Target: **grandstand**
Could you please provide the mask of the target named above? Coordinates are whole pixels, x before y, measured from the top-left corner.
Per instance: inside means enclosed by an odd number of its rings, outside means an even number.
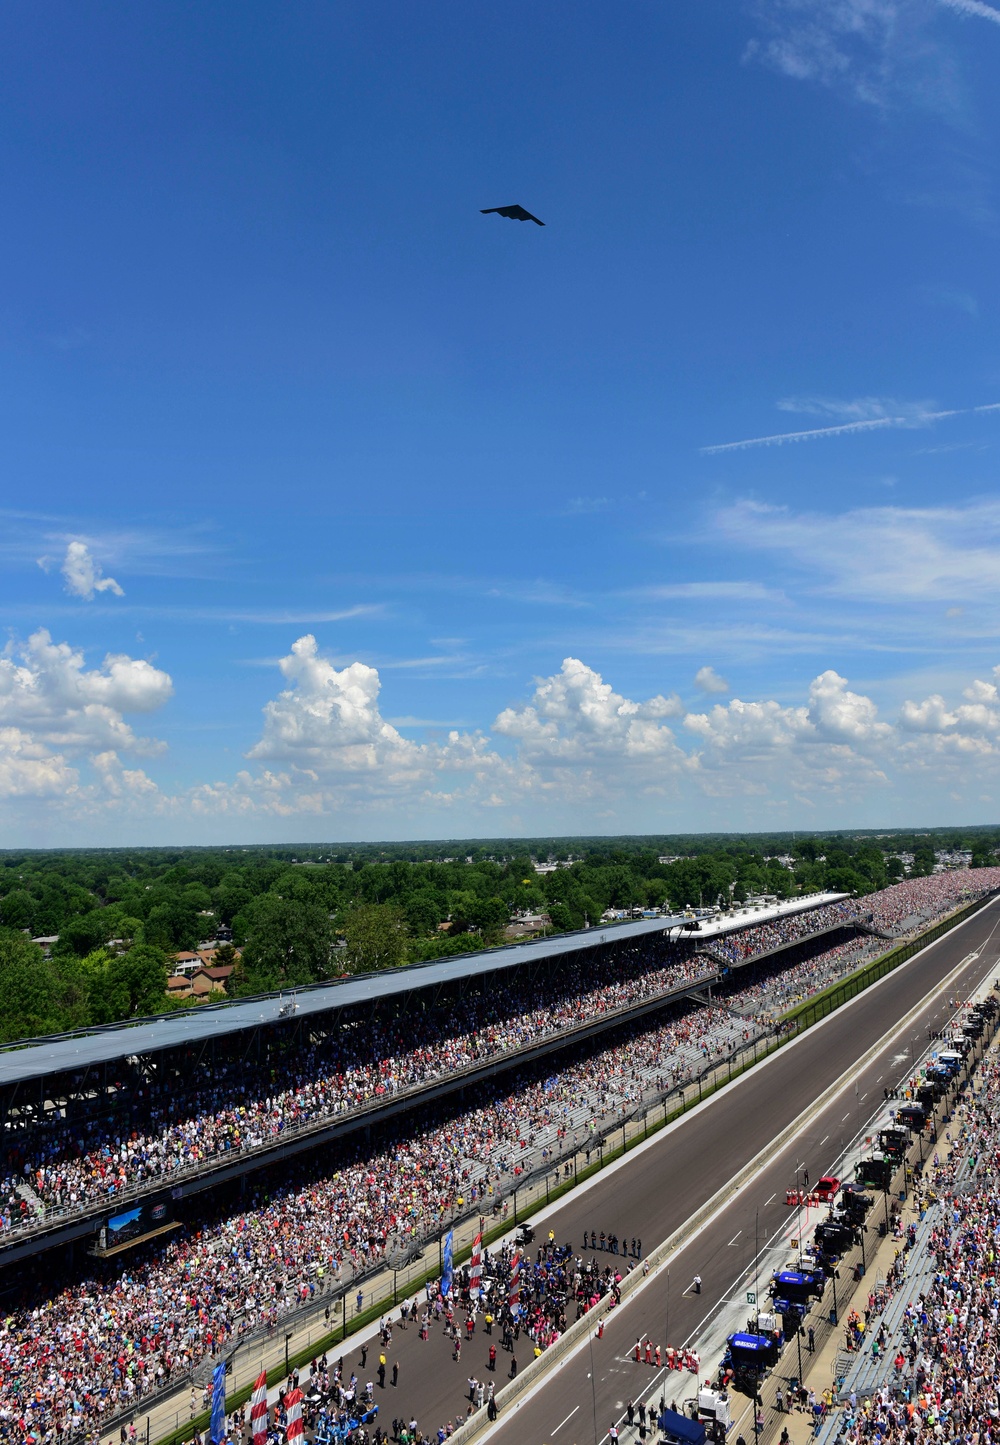
[[[762,928],[780,928],[786,940],[768,954],[855,929],[852,920],[826,917],[839,896],[826,894],[705,920],[684,916],[637,921],[320,985],[279,997],[269,996],[24,1044],[0,1053],[0,1111],[5,1149],[0,1157],[7,1207],[0,1235],[0,1259],[9,1262],[54,1245],[85,1239],[98,1249],[117,1249],[169,1228],[178,1200],[356,1131],[382,1124],[406,1111],[666,1007],[697,989],[701,998],[732,969],[753,961],[753,947],[732,963],[706,955],[705,945]],[[430,1016],[476,1039],[471,1051],[449,1038],[450,1050],[406,1079],[371,1079],[321,1108],[300,1109],[295,1094],[303,1079],[330,1069],[342,1075],[347,1054],[357,1075],[379,1050],[389,1054],[402,1037],[418,1042]],[[148,1119],[170,1118],[186,1098],[195,1116],[208,1100],[243,1112],[209,1149],[204,1130],[150,1174],[148,1160],[135,1178],[133,1141]],[[275,1128],[247,1125],[247,1080],[284,1079],[294,1099]],[[590,987],[590,1007],[567,1012],[560,999]],[[85,1187],[73,1186],[80,1156],[90,1159]],[[499,1038],[484,1044],[483,1023],[499,1023]]]

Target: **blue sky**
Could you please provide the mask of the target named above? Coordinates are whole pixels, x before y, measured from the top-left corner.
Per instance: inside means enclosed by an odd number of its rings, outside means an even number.
[[[128,6],[11,3],[0,18],[2,533],[5,651],[0,661],[0,840],[5,846],[831,827],[993,821],[1000,815],[1000,345],[998,339],[1000,9],[972,0],[637,0],[629,6],[441,3],[151,4]],[[479,212],[512,201],[535,212],[545,229]]]

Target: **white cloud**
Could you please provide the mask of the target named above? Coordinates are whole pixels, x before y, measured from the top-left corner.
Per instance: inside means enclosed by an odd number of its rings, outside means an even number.
[[[866,397],[851,399],[843,399],[805,396],[781,398],[777,403],[777,409],[791,413],[833,417],[845,422],[854,422],[881,419],[898,414],[905,409],[900,403],[879,397]]]
[[[245,769],[231,785],[221,782],[196,790],[190,802],[197,812],[348,813],[373,807],[391,809],[400,817],[415,809],[497,808],[556,793],[562,802],[637,786],[655,788],[685,764],[685,756],[662,719],[679,716],[684,709],[675,694],[635,702],[615,692],[598,674],[576,659],[567,659],[556,675],[538,680],[530,703],[505,709],[496,719],[494,731],[515,746],[513,755],[501,755],[482,733],[451,729],[443,742],[416,742],[402,736],[380,711],[380,679],[377,670],[358,662],[338,669],[309,635],[298,639],[279,666],[289,686],[265,706],[262,737],[246,754],[251,761],[279,765],[256,773]]]
[[[66,760],[66,754],[76,758],[108,752],[151,754],[161,750],[161,744],[136,736],[123,714],[155,711],[173,695],[170,676],[143,660],[109,653],[99,668],[87,669],[83,653],[64,643],[54,643],[46,630],[39,629],[21,646],[10,644],[0,656],[0,727],[4,740],[0,785],[20,796],[32,788],[41,793],[57,792],[75,782],[77,775]]]
[[[981,18],[989,21],[1000,26],[1000,10],[983,2],[983,0],[940,0],[941,4],[947,8],[971,18]]]
[[[870,699],[849,689],[844,678],[829,669],[811,682],[806,705],[788,706],[773,700],[746,702],[740,699],[714,706],[709,713],[686,715],[683,726],[697,737],[702,745],[696,757],[700,785],[706,792],[722,796],[743,793],[787,799],[821,792],[836,798],[857,798],[866,787],[886,785],[884,762],[893,727],[877,721],[875,704]]]
[[[96,593],[110,592],[119,597],[124,595],[123,589],[113,577],[104,577],[100,566],[91,555],[86,543],[79,540],[71,540],[68,545],[61,569],[67,592],[88,601],[93,600]]]
[[[7,800],[19,798],[56,798],[65,800],[75,794],[78,774],[60,754],[52,753],[47,747],[20,728],[5,726],[0,728],[0,798]]]
[[[1000,754],[1000,694],[996,683],[975,678],[962,692],[967,701],[949,708],[940,694],[933,694],[919,702],[905,700],[900,711],[900,726],[906,731],[934,736],[940,740],[951,739],[963,747],[971,745],[980,751]],[[993,678],[1000,681],[1000,666],[993,668]]]
[[[904,701],[900,713],[900,725],[904,730],[916,732],[940,732],[954,725],[957,720],[956,715],[949,711],[943,697],[939,694],[932,694],[919,703],[908,700]]]
[[[497,716],[491,734],[452,727],[442,741],[410,741],[382,713],[379,671],[358,661],[338,667],[307,634],[279,662],[284,686],[264,707],[261,736],[238,773],[168,796],[143,769],[122,761],[130,753],[152,752],[156,746],[134,736],[125,714],[152,711],[172,695],[170,677],[147,662],[115,654],[89,669],[81,652],[41,631],[0,656],[0,795],[38,817],[201,820],[201,827],[274,829],[283,820],[321,820],[344,836],[385,836],[387,832],[469,833],[484,816],[501,817],[500,827],[582,829],[598,817],[628,826],[641,806],[665,808],[681,827],[711,817],[714,825],[761,826],[760,807],[847,807],[869,811],[902,804],[910,817],[916,779],[921,801],[967,788],[973,775],[977,795],[1000,784],[1000,666],[985,675],[935,674],[910,683],[894,721],[882,719],[874,699],[831,667],[817,674],[800,696],[731,698],[685,714],[675,692],[659,692],[643,700],[632,699],[573,656]],[[707,665],[697,674],[702,689],[719,691],[724,681]],[[406,674],[394,678],[394,689],[407,687]],[[709,799],[729,800],[711,813]]]
[[[247,756],[257,760],[294,760],[301,765],[320,769],[325,773],[366,773],[423,770],[422,748],[404,737],[379,714],[380,679],[377,670],[357,661],[338,671],[332,662],[320,656],[315,637],[309,633],[294,642],[290,654],[280,659],[279,668],[290,686],[264,708],[264,734]]]
[[[882,112],[903,102],[948,116],[959,108],[962,99],[953,56],[941,39],[929,33],[934,13],[925,0],[757,0],[752,7],[764,33],[747,45],[743,60],[762,64],[792,80],[815,83]],[[965,8],[982,0],[942,0],[943,4],[972,13]]]
[[[709,694],[726,693],[729,689],[727,681],[717,673],[711,665],[705,665],[698,670],[695,676],[695,686],[700,690]]]
[[[729,602],[783,600],[783,595],[756,581],[732,581],[702,581],[668,584],[656,584],[632,590],[628,595],[657,600],[723,601]]]
[[[715,526],[731,543],[782,556],[813,578],[826,579],[819,589],[836,595],[887,602],[920,600],[953,603],[960,599],[978,603],[1000,596],[1000,501],[987,499],[961,505],[919,508],[869,507],[838,514],[798,512],[745,500],[715,515]]]
[[[592,763],[603,757],[624,761],[655,758],[677,765],[682,760],[671,730],[661,724],[660,719],[679,716],[683,709],[676,695],[657,695],[641,704],[616,693],[599,674],[575,658],[566,658],[559,673],[537,681],[531,704],[504,709],[494,722],[494,731],[518,743],[520,761],[534,768]]]

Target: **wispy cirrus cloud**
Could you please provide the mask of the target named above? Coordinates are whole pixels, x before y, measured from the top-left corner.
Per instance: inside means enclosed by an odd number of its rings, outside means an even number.
[[[829,426],[772,434],[700,447],[701,455],[713,455],[878,430],[926,428],[940,421],[957,417],[1000,412],[1000,403],[991,403],[970,407],[934,410],[920,403],[901,404],[881,401],[874,398],[864,398],[859,401],[843,402],[809,399],[796,403],[791,398],[778,403],[781,409],[816,415],[849,415],[852,419]]]
[[[792,80],[820,85],[885,113],[904,102],[938,114],[960,110],[961,90],[953,58],[944,39],[932,34],[933,8],[923,0],[757,0],[750,6],[762,32],[748,43],[743,61],[760,64]]]
[[[651,600],[672,600],[698,602],[783,601],[784,594],[759,582],[747,580],[718,580],[660,584],[653,584],[640,588],[632,589],[625,595]]]
[[[981,18],[989,21],[1000,26],[1000,11],[980,0],[939,0],[940,4],[946,8],[971,18]]]
[[[981,605],[1000,601],[1000,501],[988,498],[957,506],[925,507],[862,507],[839,513],[800,512],[747,500],[716,513],[715,527],[730,543],[783,557],[791,566],[807,574],[815,591],[847,597],[855,601],[952,603],[969,600]]]

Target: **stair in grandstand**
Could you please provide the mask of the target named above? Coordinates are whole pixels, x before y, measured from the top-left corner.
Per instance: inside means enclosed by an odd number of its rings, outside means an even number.
[[[859,931],[877,938],[889,940],[896,940],[897,934],[889,931],[877,928],[873,924],[862,921],[856,921],[855,925]]]
[[[16,1192],[25,1201],[31,1214],[40,1219],[44,1217],[46,1212],[44,1203],[27,1181],[16,1185]]]
[[[714,963],[724,968],[730,967],[730,960],[720,952],[714,951],[709,944],[698,950],[696,956],[709,959]]]
[[[843,1385],[851,1369],[855,1363],[857,1356],[853,1351],[839,1350],[837,1353],[833,1373],[836,1386],[838,1392]]]

